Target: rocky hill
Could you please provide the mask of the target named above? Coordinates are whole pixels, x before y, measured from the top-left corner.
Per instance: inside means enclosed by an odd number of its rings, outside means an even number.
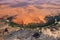
[[[58,15],[56,14],[60,12],[60,7],[59,3],[60,5],[59,0],[50,0],[52,1],[48,0],[24,0],[26,1],[22,0],[23,1],[17,0],[12,0],[6,1],[8,0],[4,1],[5,0],[1,1],[0,2],[0,13],[1,17],[6,15],[11,16],[12,15],[16,15],[18,16],[14,19],[12,21],[19,24],[22,24],[22,22],[23,20],[23,24],[34,23],[38,23],[43,22],[45,23],[47,21],[44,20],[45,16],[50,15]],[[13,2],[14,2],[14,3],[13,4]]]
[[[0,40],[60,40],[60,0],[0,0],[0,21],[2,20],[3,21],[5,22],[0,22],[0,36]],[[20,25],[19,27],[15,25],[14,26],[18,28],[14,28],[10,26],[14,23],[15,24],[21,25],[19,24],[22,24],[22,27],[24,26],[25,28],[22,28],[20,30]],[[28,28],[27,30],[27,27],[36,27],[35,29],[30,29]],[[38,27],[42,27],[42,30],[38,28]],[[25,27],[27,24],[29,26]],[[10,23],[11,25],[8,24]],[[37,24],[39,25],[34,25]],[[8,21],[9,23],[7,23]],[[33,24],[30,24],[31,23]],[[34,26],[31,26],[32,25]]]

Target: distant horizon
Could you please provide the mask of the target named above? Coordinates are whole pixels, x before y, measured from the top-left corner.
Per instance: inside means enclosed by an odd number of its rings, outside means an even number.
[[[55,5],[60,5],[60,0],[0,0],[0,5],[7,5],[11,6],[15,5],[20,6],[18,4],[22,5],[20,4],[25,5],[22,3],[29,4],[27,5],[31,4],[35,5],[36,4],[44,3],[47,4],[45,3],[50,4],[55,4],[53,5],[57,4]]]

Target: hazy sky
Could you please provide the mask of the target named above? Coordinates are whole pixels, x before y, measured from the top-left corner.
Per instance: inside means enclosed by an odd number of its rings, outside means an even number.
[[[47,2],[56,3],[60,4],[60,0],[0,0],[0,3],[14,3],[25,2],[31,3],[40,2]]]
[[[40,6],[40,3],[47,3],[48,4],[49,3],[55,5],[60,5],[60,0],[0,0],[0,4],[3,5],[9,5],[11,7],[16,7],[25,6],[31,4],[35,5],[33,4],[39,4]]]

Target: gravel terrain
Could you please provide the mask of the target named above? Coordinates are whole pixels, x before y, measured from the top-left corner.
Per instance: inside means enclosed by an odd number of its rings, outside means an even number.
[[[49,36],[46,32],[46,34],[42,32],[43,33],[36,31],[32,30],[34,31],[28,30],[20,30],[18,31],[13,32],[10,34],[5,36],[5,40],[59,40],[59,37],[54,37],[51,33],[51,36],[49,33]],[[36,34],[34,33],[38,33],[38,35]],[[48,29],[48,31],[49,31],[49,30]],[[56,35],[57,35],[57,34],[56,33]],[[34,35],[36,36],[33,36]]]

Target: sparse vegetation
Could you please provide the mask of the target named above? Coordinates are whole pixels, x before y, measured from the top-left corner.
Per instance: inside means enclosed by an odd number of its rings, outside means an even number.
[[[33,29],[39,27],[41,29],[44,27],[50,26],[51,28],[53,25],[57,25],[59,23],[55,23],[55,19],[58,21],[56,22],[60,21],[60,15],[56,15],[58,16],[47,16],[45,17],[46,23],[29,23],[28,25],[22,24],[17,24],[11,21],[12,19],[12,17],[9,17],[8,21],[9,21],[8,23],[6,19],[4,19],[0,20],[1,22],[5,22],[6,23],[10,25],[8,26],[15,27],[21,27],[19,28],[23,27],[24,29],[24,27],[28,28],[32,28]]]
[[[29,28],[37,28],[38,26],[39,25],[34,23],[30,23],[26,26]]]
[[[9,26],[16,27],[21,27],[21,25],[19,25],[13,22],[9,22],[9,24],[8,22]]]
[[[46,16],[45,18],[46,22],[46,26],[47,26],[51,25],[55,23],[55,18],[52,16]]]

